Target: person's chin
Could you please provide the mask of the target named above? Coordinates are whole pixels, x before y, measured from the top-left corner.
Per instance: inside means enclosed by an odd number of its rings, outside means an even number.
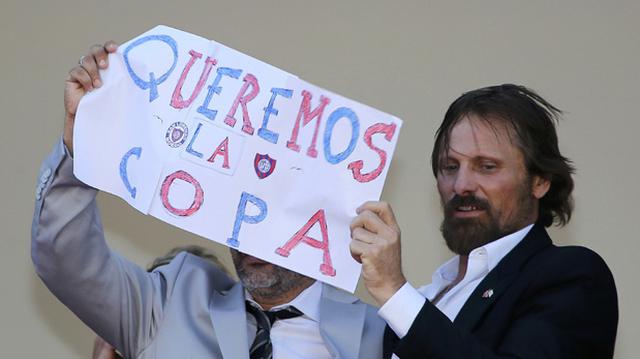
[[[486,217],[482,214],[477,214],[473,215],[467,215],[459,216],[453,215],[448,218],[445,223],[450,229],[457,232],[462,231],[470,230],[482,225],[486,224]]]

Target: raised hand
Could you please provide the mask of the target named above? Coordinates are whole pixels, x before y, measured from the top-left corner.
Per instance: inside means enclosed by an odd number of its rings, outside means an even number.
[[[78,105],[81,99],[86,93],[102,86],[99,70],[108,68],[108,54],[117,51],[118,45],[112,41],[108,41],[103,45],[96,45],[92,46],[87,54],[81,57],[77,65],[71,69],[65,82],[64,93],[65,119],[63,137],[64,143],[70,152],[73,153],[73,126]]]
[[[367,289],[379,305],[383,305],[406,281],[402,272],[401,259],[400,230],[390,205],[384,202],[371,202],[365,203],[357,209],[357,217],[351,222],[351,232],[352,240],[350,244],[351,255],[362,264],[362,275]]]

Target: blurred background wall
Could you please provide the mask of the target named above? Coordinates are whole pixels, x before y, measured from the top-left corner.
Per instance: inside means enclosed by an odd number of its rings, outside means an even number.
[[[634,338],[640,330],[640,289],[637,278],[640,248],[638,211],[640,174],[637,145],[640,71],[640,1],[523,1],[501,0],[469,1],[255,1],[63,1],[31,1],[3,0],[0,6],[1,142],[2,237],[0,241],[0,347],[4,358],[89,358],[94,335],[51,295],[34,273],[29,253],[30,227],[38,164],[59,137],[63,120],[62,89],[68,71],[89,46],[110,39],[123,42],[161,23],[211,38],[297,75],[310,82],[403,118],[404,125],[382,199],[392,202],[402,229],[405,273],[415,286],[429,282],[432,271],[450,256],[439,234],[440,208],[428,160],[436,128],[450,102],[466,90],[510,81],[531,87],[567,113],[559,128],[561,150],[576,163],[575,217],[566,228],[552,230],[555,242],[561,245],[585,245],[599,252],[611,267],[618,287],[620,314],[616,358],[635,358]],[[211,247],[231,266],[226,248],[139,214],[120,200],[105,194],[99,197],[109,244],[132,260],[144,266],[173,246],[189,243]],[[356,293],[368,299],[362,287]]]

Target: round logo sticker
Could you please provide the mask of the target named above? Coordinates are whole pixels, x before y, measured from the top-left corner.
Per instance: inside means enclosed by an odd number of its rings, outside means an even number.
[[[254,168],[257,175],[260,179],[265,178],[272,174],[275,169],[276,163],[277,161],[266,154],[261,154],[257,153],[254,159]]]
[[[170,125],[167,131],[165,137],[166,142],[170,147],[175,148],[181,146],[185,142],[188,135],[188,128],[186,124],[182,122],[176,122]]]
[[[261,159],[258,163],[258,170],[263,173],[267,173],[270,172],[271,166],[271,162],[267,159]]]

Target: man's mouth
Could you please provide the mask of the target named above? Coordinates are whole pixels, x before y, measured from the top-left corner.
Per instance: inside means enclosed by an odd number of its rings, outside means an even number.
[[[456,195],[449,201],[445,207],[445,211],[448,216],[459,218],[473,218],[484,214],[489,207],[487,201],[473,196],[467,196],[461,197]]]
[[[471,205],[467,205],[465,206],[461,206],[455,207],[454,216],[459,217],[467,218],[468,217],[475,217],[480,215],[484,212],[484,208],[483,208],[479,206]]]

